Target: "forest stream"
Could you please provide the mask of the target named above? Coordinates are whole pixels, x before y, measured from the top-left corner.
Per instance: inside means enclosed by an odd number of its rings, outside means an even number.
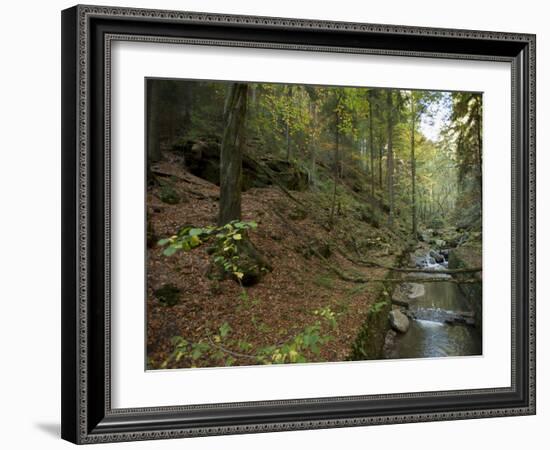
[[[481,299],[468,299],[462,291],[457,283],[449,281],[450,275],[445,274],[429,275],[425,273],[414,273],[415,278],[434,277],[441,278],[441,281],[412,284],[414,293],[409,300],[409,305],[405,313],[410,318],[410,326],[406,333],[396,335],[393,344],[385,354],[385,358],[410,358],[482,355],[482,349],[481,333],[474,325],[474,312],[471,307],[471,301],[481,301]],[[416,262],[417,267],[436,271],[448,268],[448,261],[446,255],[441,263],[437,263],[429,253],[420,257],[411,256]]]

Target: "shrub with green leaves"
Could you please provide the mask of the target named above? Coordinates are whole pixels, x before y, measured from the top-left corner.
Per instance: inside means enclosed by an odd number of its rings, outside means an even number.
[[[166,256],[170,256],[180,251],[189,251],[208,242],[213,244],[213,251],[212,251],[214,263],[225,272],[233,275],[240,281],[244,275],[244,270],[240,265],[239,244],[246,236],[247,231],[258,227],[256,222],[251,221],[245,222],[236,220],[219,227],[209,226],[200,228],[190,227],[183,227],[175,235],[158,241],[158,245],[166,247],[162,253]]]
[[[332,339],[332,337],[321,335],[321,324],[317,321],[315,324],[307,327],[300,333],[288,342],[281,345],[269,346],[260,348],[257,353],[257,361],[262,364],[304,363],[308,362],[307,353],[312,353],[315,355],[319,355],[321,347]]]
[[[338,325],[337,320],[337,314],[329,307],[331,306],[327,306],[325,307],[324,307],[314,311],[314,314],[323,318],[326,320],[332,329],[336,329]]]
[[[242,340],[238,340],[231,337],[232,328],[226,321],[213,333],[206,329],[206,336],[195,342],[191,342],[180,335],[172,338],[174,349],[169,358],[162,363],[161,368],[165,368],[170,364],[177,363],[184,357],[193,368],[199,363],[198,359],[209,360],[209,365],[220,364],[227,366],[233,365],[236,361],[235,357],[241,357],[257,364],[266,364],[305,363],[314,359],[319,360],[319,355],[322,347],[333,339],[333,337],[322,333],[323,324],[321,320],[316,320],[313,324],[306,327],[293,337],[282,342],[266,346],[255,348],[252,343]],[[333,331],[337,326],[336,315],[329,306],[313,311],[314,315],[324,320]],[[258,324],[252,317],[252,324],[261,332],[263,323]]]
[[[198,360],[205,357],[210,360],[214,360],[226,366],[230,366],[234,363],[235,358],[221,350],[220,346],[232,331],[230,326],[226,321],[218,328],[218,332],[212,335],[209,333],[206,340],[201,340],[197,342],[191,342],[181,336],[173,336],[172,341],[174,349],[169,358],[162,363],[161,368],[166,368],[170,364],[174,362],[179,362],[182,358],[186,358],[191,361],[193,367],[196,365]]]

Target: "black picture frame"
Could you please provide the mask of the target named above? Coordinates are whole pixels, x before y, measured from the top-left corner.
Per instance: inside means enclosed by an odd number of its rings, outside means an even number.
[[[535,414],[535,35],[525,34],[241,16],[78,5],[62,12],[62,437],[77,444],[244,433]],[[512,321],[512,385],[506,388],[426,392],[414,394],[396,394],[254,402],[249,403],[140,408],[120,410],[112,409],[110,398],[110,271],[109,131],[108,112],[110,95],[109,72],[111,42],[116,39],[161,42],[190,42],[232,46],[307,50],[510,62],[512,67]]]

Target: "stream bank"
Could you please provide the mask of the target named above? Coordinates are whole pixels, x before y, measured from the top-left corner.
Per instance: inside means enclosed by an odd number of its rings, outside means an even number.
[[[348,359],[353,361],[358,360],[375,360],[384,358],[386,337],[391,331],[391,327],[388,317],[392,309],[392,298],[396,285],[393,283],[382,283],[379,288],[376,294],[376,301],[372,304],[367,312],[366,318],[354,342]],[[408,259],[411,248],[407,247],[396,259],[396,265],[401,266]],[[387,279],[392,278],[392,271],[388,271],[385,277]]]

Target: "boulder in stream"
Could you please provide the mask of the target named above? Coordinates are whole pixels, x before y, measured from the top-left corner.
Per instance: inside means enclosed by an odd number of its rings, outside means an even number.
[[[425,289],[423,284],[415,283],[402,283],[397,286],[394,290],[392,296],[392,302],[393,304],[407,308],[409,307],[410,301],[422,296],[425,294]]]
[[[415,283],[407,283],[407,295],[409,299],[414,299],[422,296],[425,295],[425,288],[423,284]]]
[[[436,263],[443,263],[445,260],[444,256],[440,253],[432,249],[429,253],[430,257],[434,259]]]
[[[398,309],[393,309],[389,314],[389,319],[391,327],[395,330],[401,333],[405,333],[408,331],[410,324],[409,318]]]

